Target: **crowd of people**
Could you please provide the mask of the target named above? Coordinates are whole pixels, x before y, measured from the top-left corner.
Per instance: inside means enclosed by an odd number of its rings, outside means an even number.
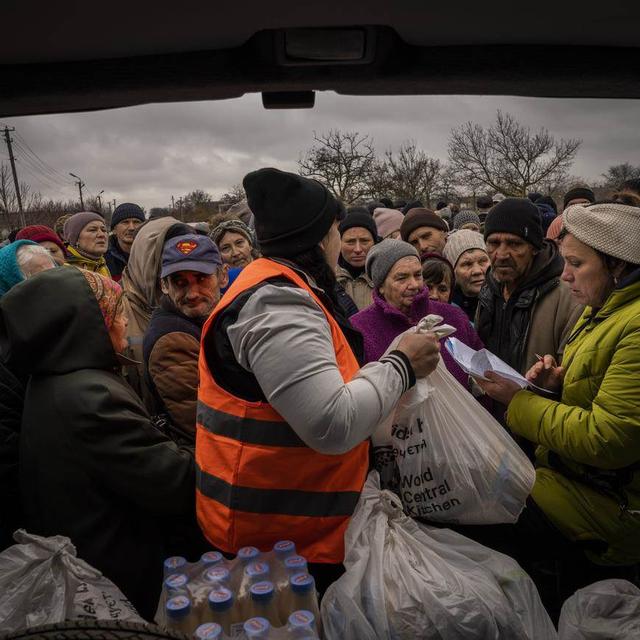
[[[268,549],[279,539],[294,539],[321,591],[343,571],[344,535],[372,461],[368,439],[417,379],[431,374],[441,359],[455,379],[501,422],[536,465],[536,483],[517,524],[460,529],[525,563],[551,553],[577,555],[593,566],[635,567],[640,556],[640,181],[626,182],[613,197],[599,201],[587,186],[569,190],[560,209],[553,198],[544,195],[479,197],[473,210],[442,202],[433,210],[420,203],[383,200],[347,209],[318,181],[266,167],[244,177],[246,200],[204,225],[191,226],[169,216],[147,220],[140,205],[121,203],[107,223],[101,214],[89,211],[63,216],[54,227],[27,226],[0,250],[0,472],[5,496],[0,517],[0,543],[4,549],[19,526],[39,535],[69,535],[81,556],[116,583],[145,617],[152,618],[161,588],[162,559],[172,554],[193,555],[214,548],[230,555],[246,544]],[[463,343],[476,350],[485,347],[532,381],[528,390],[493,373],[475,381],[462,370],[434,333],[407,332],[429,313],[441,316]]]

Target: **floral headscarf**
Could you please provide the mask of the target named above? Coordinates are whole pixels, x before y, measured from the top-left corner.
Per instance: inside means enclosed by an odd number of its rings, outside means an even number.
[[[123,296],[123,291],[119,284],[111,279],[94,272],[79,269],[87,281],[95,296],[103,316],[107,330],[110,330],[121,308]]]

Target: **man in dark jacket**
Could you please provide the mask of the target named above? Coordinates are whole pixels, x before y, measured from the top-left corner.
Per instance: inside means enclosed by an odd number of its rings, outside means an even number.
[[[195,473],[191,450],[179,448],[154,428],[142,403],[118,373],[119,362],[98,301],[81,270],[69,267],[46,271],[14,288],[0,300],[0,351],[7,367],[21,377],[28,377],[20,438],[20,486],[27,530],[42,536],[67,535],[77,548],[78,556],[93,565],[119,586],[143,617],[152,617],[160,594],[163,558],[175,550],[167,544],[175,526],[194,522]]]
[[[227,276],[217,245],[209,238],[196,233],[174,237],[165,242],[162,256],[161,285],[163,296],[160,301],[160,307],[154,311],[143,341],[143,352],[146,378],[155,399],[154,413],[168,415],[170,428],[187,441],[193,444],[195,440],[195,430],[198,380],[198,360],[202,325],[220,299],[220,288],[226,286]]]
[[[114,211],[111,221],[111,234],[108,250],[105,257],[111,276],[115,281],[119,282],[124,268],[127,264],[132,245],[139,226],[145,222],[144,212],[139,205],[132,203],[122,203]]]
[[[537,360],[536,355],[552,354],[559,363],[567,338],[583,310],[573,299],[567,286],[559,279],[563,269],[563,261],[554,243],[543,238],[540,216],[536,205],[526,198],[506,198],[492,208],[486,219],[484,234],[491,265],[485,284],[480,292],[476,320],[476,328],[487,349],[524,374]]]

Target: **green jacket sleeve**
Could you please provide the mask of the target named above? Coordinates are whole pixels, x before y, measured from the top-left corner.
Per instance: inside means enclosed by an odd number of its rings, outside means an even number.
[[[512,431],[573,461],[603,469],[623,468],[640,460],[640,393],[637,388],[640,377],[640,331],[633,331],[621,340],[589,408],[572,406],[540,397],[528,391],[517,392],[507,409],[507,422]]]

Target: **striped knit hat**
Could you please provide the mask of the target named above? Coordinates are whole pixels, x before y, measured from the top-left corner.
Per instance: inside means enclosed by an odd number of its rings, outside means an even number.
[[[640,265],[640,208],[617,203],[604,203],[585,206],[578,204],[568,207],[563,213],[563,227],[578,239],[588,246],[605,254],[635,265]]]

